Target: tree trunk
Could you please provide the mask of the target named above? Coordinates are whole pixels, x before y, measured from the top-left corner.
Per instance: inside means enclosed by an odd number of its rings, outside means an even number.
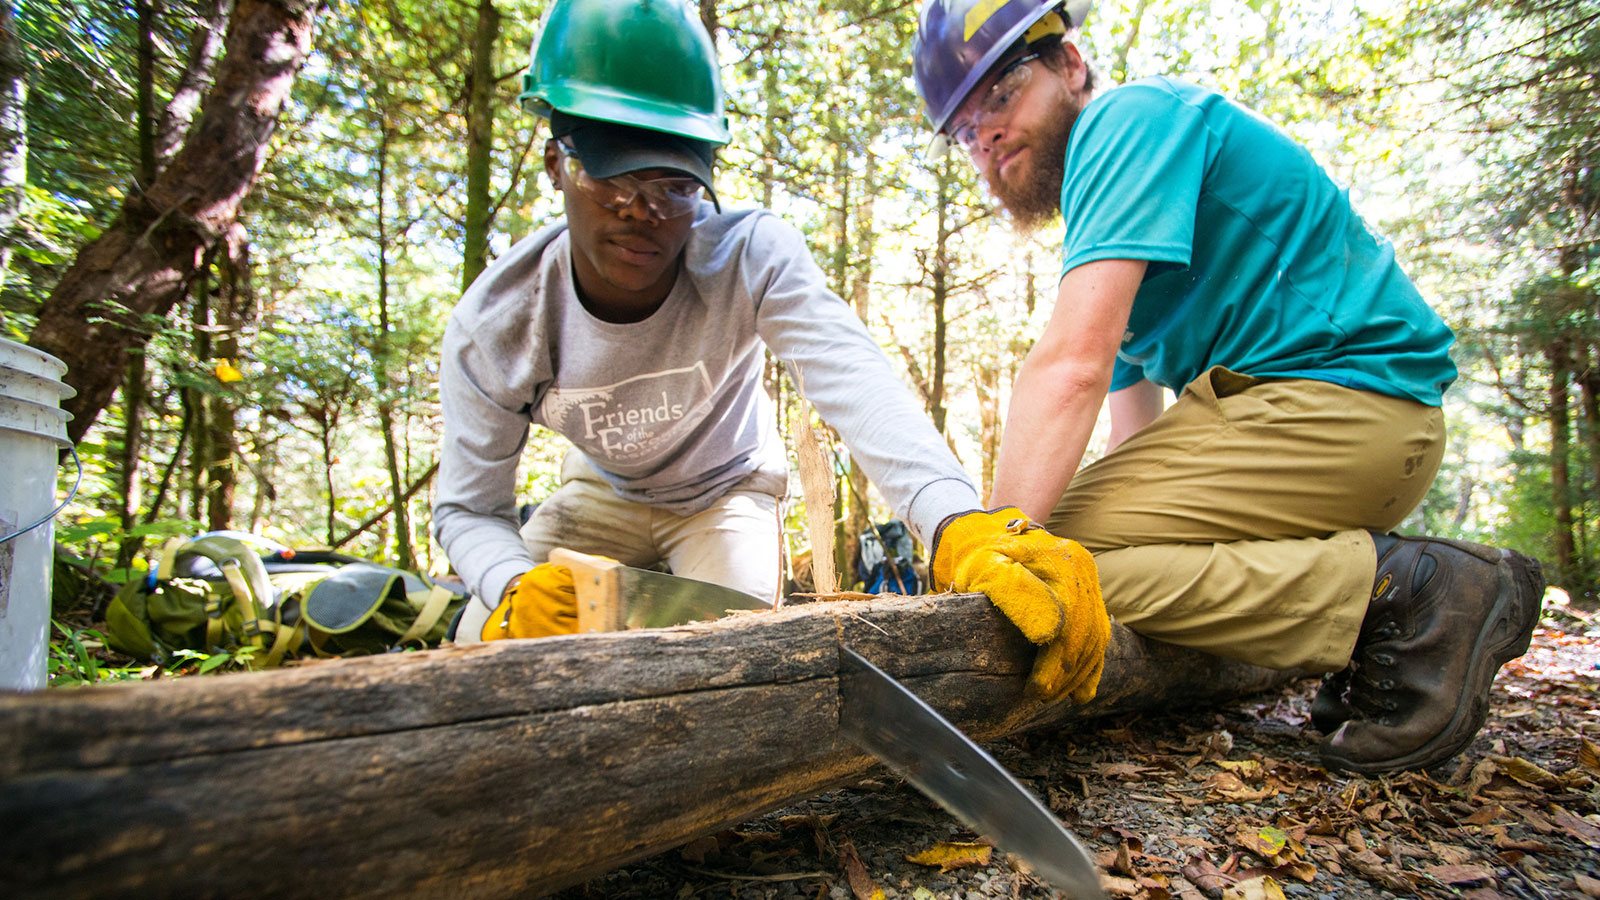
[[[1557,559],[1557,568],[1564,580],[1572,576],[1575,550],[1571,503],[1569,442],[1570,418],[1568,394],[1571,375],[1570,349],[1565,339],[1556,338],[1545,348],[1550,374],[1549,403],[1549,423],[1551,434],[1550,458],[1552,502],[1556,526],[1553,543]]]
[[[16,31],[12,3],[0,3],[0,288],[6,284],[27,181],[27,151],[26,108],[28,64]],[[4,313],[0,310],[0,327],[5,323]]]
[[[870,322],[871,290],[875,244],[874,197],[877,191],[876,178],[876,156],[870,146],[863,149],[861,199],[855,204],[856,218],[856,236],[852,253],[847,258],[852,257],[859,262],[852,266],[851,293],[848,298],[858,317],[864,325]],[[850,554],[853,560],[859,553],[861,534],[873,526],[869,497],[870,481],[852,452],[848,474],[852,497],[859,501],[860,517],[854,522]]]
[[[847,603],[818,603],[674,629],[519,641],[320,663],[266,673],[0,697],[0,830],[0,877],[12,898],[271,895],[281,897],[513,897],[549,892],[856,779],[874,763],[839,732],[839,647],[852,646],[981,741],[1045,724],[1077,723],[1113,711],[1189,705],[1266,689],[1292,676],[1149,642],[1116,625],[1098,700],[1086,707],[1030,707],[1021,695],[1034,650],[985,598],[973,594]]]
[[[187,387],[181,390],[182,404],[192,412],[193,427],[189,463],[189,518],[197,522],[207,520],[205,503],[208,492],[209,461],[212,454],[210,443],[212,430],[206,392],[198,387]],[[191,331],[193,342],[193,356],[203,371],[208,368],[211,357],[211,270],[215,254],[207,252],[205,259],[196,271],[192,286],[192,312]]]
[[[1600,345],[1591,345],[1586,352],[1584,367],[1578,378],[1581,390],[1584,430],[1590,465],[1590,483],[1600,489]]]
[[[720,29],[716,0],[698,0],[698,8],[702,23],[712,39],[713,43],[717,42]]]
[[[205,479],[207,524],[212,531],[233,528],[233,506],[238,477],[238,443],[235,395],[226,383],[218,383],[222,390],[206,397]],[[253,300],[250,287],[248,239],[242,226],[235,223],[217,253],[218,287],[212,313],[216,338],[211,347],[212,360],[227,361],[231,366],[239,356],[239,335],[253,315]]]
[[[929,413],[936,428],[942,435],[945,431],[947,409],[944,404],[946,361],[948,283],[951,266],[949,245],[955,231],[950,222],[950,212],[953,200],[954,178],[950,170],[952,161],[947,157],[939,162],[936,172],[937,194],[936,232],[932,275],[933,349],[931,360],[932,366],[928,387]]]
[[[829,269],[831,289],[848,303],[851,299],[851,226],[853,179],[850,164],[850,140],[836,111],[829,118],[829,140],[833,145],[832,178],[837,194],[833,215],[835,231]],[[856,584],[857,574],[854,563],[860,546],[860,538],[871,521],[867,498],[867,479],[852,455],[849,464],[841,474],[843,483],[837,493],[841,501],[841,516],[837,519],[835,542],[835,569],[842,589],[850,589]],[[857,306],[858,316],[865,311]]]
[[[395,401],[394,381],[390,372],[392,328],[389,306],[387,189],[388,185],[387,152],[392,135],[387,120],[380,123],[380,141],[377,164],[377,244],[375,251],[378,263],[377,284],[378,330],[371,350],[377,394],[378,422],[381,433],[386,471],[389,479],[394,523],[396,565],[403,569],[414,569],[407,497],[396,444]],[[331,526],[328,539],[331,547],[334,539]]]
[[[136,190],[142,190],[153,183],[157,168],[155,145],[156,119],[154,92],[154,43],[155,13],[150,0],[135,0],[137,37],[136,135],[139,169],[135,176]]]
[[[991,494],[995,467],[1002,434],[1003,412],[1001,407],[1000,368],[998,362],[991,360],[978,363],[976,369],[975,387],[979,404],[980,428],[980,496],[986,500]]]
[[[493,53],[500,29],[500,16],[492,0],[479,0],[470,72],[467,85],[467,140],[466,183],[467,197],[462,286],[464,292],[487,265],[490,224],[490,180],[492,157],[493,96],[494,92]]]
[[[62,405],[73,416],[68,433],[74,442],[83,436],[120,384],[130,348],[146,344],[151,329],[142,316],[165,317],[184,293],[207,255],[235,221],[267,155],[278,116],[311,43],[312,26],[319,5],[311,0],[239,0],[231,17],[224,55],[198,124],[182,148],[146,191],[131,191],[120,215],[100,236],[84,248],[46,301],[29,343],[67,363],[66,381],[78,391]]]
[[[331,417],[320,422],[319,438],[323,464],[324,486],[327,498],[325,527],[326,539],[330,547],[335,539],[337,507],[337,500],[333,469],[336,462],[333,447],[335,436],[336,418]]]
[[[166,166],[181,147],[204,97],[213,85],[213,76],[218,58],[222,52],[227,23],[234,6],[234,0],[210,0],[191,33],[189,59],[155,130],[153,148],[156,171]]]
[[[122,447],[118,462],[118,487],[122,504],[121,519],[124,535],[118,549],[117,568],[126,568],[137,557],[143,545],[143,538],[134,538],[127,535],[138,523],[142,490],[141,473],[141,456],[144,438],[143,427],[146,398],[146,359],[143,346],[130,350],[122,391],[123,422]]]

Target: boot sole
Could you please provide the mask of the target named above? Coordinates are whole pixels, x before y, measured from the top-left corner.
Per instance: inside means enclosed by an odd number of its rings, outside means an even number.
[[[1545,582],[1540,561],[1502,548],[1496,569],[1500,585],[1491,613],[1487,616],[1472,648],[1472,659],[1466,676],[1462,702],[1448,726],[1417,750],[1403,756],[1380,762],[1358,762],[1327,753],[1323,755],[1324,763],[1332,767],[1365,775],[1373,775],[1401,770],[1427,768],[1456,756],[1471,743],[1487,719],[1490,688],[1499,667],[1527,652],[1542,603]]]

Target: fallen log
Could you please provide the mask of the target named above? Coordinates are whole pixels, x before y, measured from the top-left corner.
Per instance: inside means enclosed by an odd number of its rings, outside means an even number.
[[[857,778],[874,764],[837,732],[838,647],[848,644],[896,677],[978,740],[1122,710],[1225,699],[1280,684],[1292,676],[1144,640],[1117,625],[1098,698],[1088,707],[1039,707],[1022,697],[1033,650],[981,595],[945,596],[809,604],[671,629],[509,642],[318,663],[274,672],[0,696],[0,882],[7,897],[414,896],[508,897],[550,892]]]

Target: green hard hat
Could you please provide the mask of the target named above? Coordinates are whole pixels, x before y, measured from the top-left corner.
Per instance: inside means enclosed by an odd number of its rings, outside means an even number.
[[[730,142],[715,46],[694,9],[685,0],[554,0],[535,38],[519,99],[525,108],[547,118],[553,110],[576,116],[664,132],[719,145]]]

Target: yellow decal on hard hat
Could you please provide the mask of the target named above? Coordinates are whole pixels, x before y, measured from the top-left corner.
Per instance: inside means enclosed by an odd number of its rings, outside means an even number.
[[[984,0],[969,10],[965,16],[963,41],[970,41],[975,32],[996,12],[1008,2],[1008,0]]]
[[[1051,12],[1033,24],[1025,33],[1023,39],[1025,44],[1030,45],[1050,35],[1066,35],[1068,29],[1061,15],[1056,12]]]

